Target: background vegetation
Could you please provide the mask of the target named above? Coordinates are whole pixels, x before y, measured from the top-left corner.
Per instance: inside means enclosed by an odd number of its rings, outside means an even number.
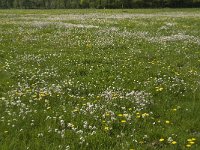
[[[0,8],[30,8],[34,9],[38,8],[43,9],[48,9],[63,8],[61,9],[68,8],[152,8],[171,7],[200,7],[200,0],[1,0],[0,3]]]

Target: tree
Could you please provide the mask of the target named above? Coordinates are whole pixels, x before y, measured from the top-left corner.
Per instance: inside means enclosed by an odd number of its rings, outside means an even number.
[[[82,8],[89,8],[89,2],[90,4],[89,0],[80,0],[81,9]]]
[[[141,8],[146,7],[150,8],[167,7],[200,7],[200,0],[0,0],[0,8],[25,8],[29,9],[30,8],[37,8],[41,9],[46,8],[50,9],[53,8],[102,8]]]

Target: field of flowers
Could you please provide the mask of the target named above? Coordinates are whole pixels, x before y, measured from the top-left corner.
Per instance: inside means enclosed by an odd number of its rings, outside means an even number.
[[[200,9],[185,9],[143,10],[136,10],[0,10],[0,150],[22,150],[26,149],[35,150],[117,150],[180,150],[189,149],[196,150],[200,149],[200,44]]]

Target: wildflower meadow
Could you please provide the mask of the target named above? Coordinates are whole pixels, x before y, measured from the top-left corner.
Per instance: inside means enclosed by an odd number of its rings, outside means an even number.
[[[133,150],[200,150],[200,142],[200,9],[140,9],[130,10],[126,9],[106,10],[12,10],[0,10],[0,150]]]

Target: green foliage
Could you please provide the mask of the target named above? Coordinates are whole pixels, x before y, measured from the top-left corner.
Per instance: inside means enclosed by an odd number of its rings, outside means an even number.
[[[0,8],[27,8],[25,9],[32,8],[80,8],[150,8],[169,7],[200,7],[200,1],[198,0],[1,0],[0,3]]]

